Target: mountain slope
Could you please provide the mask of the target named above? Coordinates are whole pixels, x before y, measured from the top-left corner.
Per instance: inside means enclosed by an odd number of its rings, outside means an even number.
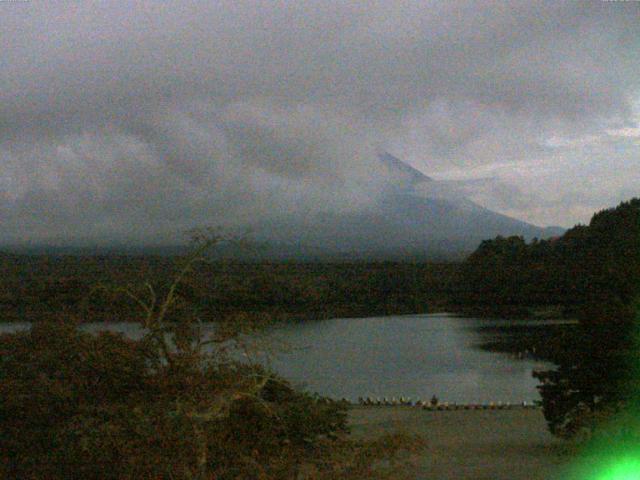
[[[520,235],[528,240],[535,237],[546,238],[563,232],[560,228],[545,229],[489,210],[452,191],[445,186],[440,189],[437,181],[432,179],[388,153],[382,153],[378,158],[390,174],[391,179],[376,203],[366,210],[348,214],[321,213],[305,216],[294,221],[288,218],[276,218],[254,224],[252,230],[256,238],[264,241],[264,256],[289,257],[305,256],[310,257],[336,256],[351,258],[394,258],[410,256],[431,257],[459,257],[474,250],[482,240],[501,235],[505,236]]]

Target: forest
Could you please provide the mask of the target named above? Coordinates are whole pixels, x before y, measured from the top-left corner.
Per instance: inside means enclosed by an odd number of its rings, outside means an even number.
[[[557,369],[538,373],[545,415],[552,433],[569,438],[587,430],[591,432],[601,416],[607,417],[623,410],[640,398],[637,376],[638,323],[640,319],[640,199],[636,198],[612,208],[595,213],[588,225],[578,225],[557,238],[526,243],[521,237],[499,237],[484,242],[460,267],[455,299],[464,309],[492,314],[528,315],[537,309],[552,308],[565,317],[577,320],[577,327],[563,330],[561,335],[543,336],[546,356],[559,365]]]
[[[560,237],[526,243],[522,237],[500,237],[485,241],[462,263],[455,289],[455,302],[463,308],[480,312],[498,313],[508,312],[513,315],[528,315],[536,308],[560,307],[560,312],[566,316],[578,316],[586,305],[620,303],[629,304],[637,293],[640,250],[638,212],[640,205],[640,199],[633,199],[614,208],[601,211],[593,215],[589,225],[577,225]]]
[[[443,311],[450,305],[458,263],[400,262],[344,262],[324,263],[296,262],[248,263],[213,261],[197,265],[195,272],[180,285],[180,294],[198,309],[203,321],[214,321],[239,315],[248,315],[274,320],[300,320],[345,317],[353,317]],[[20,255],[0,253],[0,305],[4,321],[37,321],[67,311],[82,312],[83,321],[129,321],[138,306],[125,296],[108,295],[110,287],[138,285],[150,280],[157,289],[174,274],[178,257],[151,255],[113,255],[91,256],[59,255]]]

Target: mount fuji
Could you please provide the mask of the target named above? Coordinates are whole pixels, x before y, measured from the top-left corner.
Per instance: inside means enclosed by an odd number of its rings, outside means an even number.
[[[260,240],[262,258],[340,258],[351,259],[448,258],[459,258],[474,250],[482,240],[502,236],[519,235],[529,240],[535,237],[542,239],[560,235],[565,231],[559,227],[542,228],[490,210],[471,201],[449,183],[434,180],[391,154],[379,153],[378,158],[380,169],[386,169],[389,179],[384,186],[376,204],[365,210],[354,213],[316,213],[294,220],[276,217],[254,224],[251,228],[252,236]]]

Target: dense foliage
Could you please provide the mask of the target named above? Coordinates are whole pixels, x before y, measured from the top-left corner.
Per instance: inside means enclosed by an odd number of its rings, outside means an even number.
[[[560,305],[566,313],[578,319],[579,323],[570,336],[556,340],[554,359],[559,365],[557,370],[538,373],[545,415],[553,432],[562,436],[571,436],[585,428],[585,418],[598,416],[597,411],[610,411],[627,402],[637,390],[637,352],[636,337],[638,306],[640,295],[640,199],[634,199],[613,209],[596,213],[588,226],[577,226],[559,238],[527,244],[519,237],[501,238],[484,242],[461,268],[463,285],[459,293],[461,302],[485,306],[488,311],[494,306],[504,311],[521,312],[529,305]]]
[[[241,474],[243,478],[287,478],[296,464],[322,446],[320,439],[328,441],[346,431],[344,406],[296,392],[283,381],[254,366],[213,363],[194,364],[190,359],[173,356],[171,363],[159,364],[149,340],[134,341],[112,333],[93,335],[81,332],[72,324],[44,322],[34,325],[31,331],[3,336],[0,340],[0,462],[7,478],[87,479],[160,478],[235,478]]]
[[[465,261],[460,270],[456,300],[461,307],[474,312],[503,315],[525,316],[529,314],[531,307],[562,305],[565,309],[569,309],[578,302],[575,280],[569,273],[572,261],[567,262],[573,253],[564,240],[573,234],[570,230],[563,238],[544,240],[535,239],[528,245],[522,237],[497,237],[492,240],[483,241],[477,250]]]
[[[29,331],[0,335],[0,479],[167,479],[328,479],[386,478],[401,475],[403,459],[395,454],[420,448],[420,441],[395,435],[370,442],[355,442],[348,437],[345,404],[295,391],[285,380],[255,364],[235,360],[229,353],[243,325],[220,328],[210,337],[204,337],[199,328],[198,312],[180,292],[187,279],[193,276],[197,255],[182,264],[173,281],[160,291],[148,282],[143,289],[124,288],[112,290],[136,302],[143,314],[137,317],[146,333],[137,341],[114,333],[91,334],[81,330],[67,312],[64,322],[37,321]]]
[[[180,288],[181,295],[198,308],[203,321],[242,315],[276,317],[280,319],[355,317],[432,311],[445,308],[449,301],[456,264],[381,262],[377,263],[237,263],[217,261],[199,265],[196,274],[187,278]],[[88,299],[90,287],[100,285],[138,285],[149,279],[155,288],[161,288],[163,279],[171,278],[175,272],[175,258],[156,256],[93,256],[13,255],[0,253],[0,304],[4,321],[38,321],[45,317],[57,316],[61,312],[84,308],[83,319],[87,321],[106,321],[131,320],[138,306],[129,298],[109,296],[97,291]]]

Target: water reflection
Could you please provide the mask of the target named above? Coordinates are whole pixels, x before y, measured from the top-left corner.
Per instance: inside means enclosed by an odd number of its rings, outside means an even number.
[[[509,355],[479,350],[477,346],[481,339],[478,327],[510,324],[506,321],[466,319],[444,314],[436,314],[315,321],[274,327],[260,336],[256,345],[270,354],[261,354],[256,357],[296,385],[324,395],[354,400],[358,397],[407,397],[427,399],[435,394],[442,401],[465,403],[486,403],[491,401],[514,402],[530,401],[539,398],[535,387],[537,382],[531,375],[532,369],[547,368],[547,364],[528,359],[518,360]],[[82,327],[89,331],[108,330],[120,332],[132,337],[140,337],[143,333],[138,325],[126,323],[89,324]],[[28,324],[0,324],[1,332],[29,328]]]
[[[354,319],[339,319],[284,326],[271,334],[274,339],[291,346],[291,351],[277,355],[271,360],[274,369],[293,382],[310,390],[336,397],[354,399],[360,396],[429,398],[435,394],[443,401],[456,402],[488,402],[493,401],[514,402],[529,401],[540,398],[535,387],[538,382],[530,375],[533,369],[545,368],[550,365],[528,359],[518,360],[505,354],[482,351],[477,346],[481,340],[475,326],[495,323],[438,314]]]

